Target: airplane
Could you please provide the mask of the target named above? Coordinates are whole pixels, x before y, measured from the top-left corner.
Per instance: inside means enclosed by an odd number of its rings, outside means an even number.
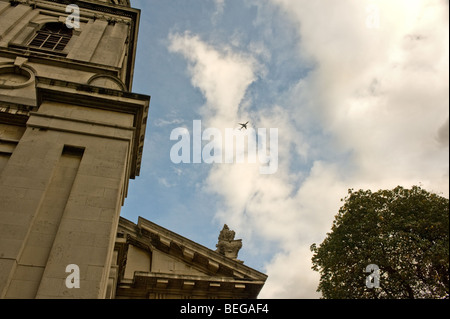
[[[241,125],[241,128],[238,130],[247,129],[247,125],[249,122],[248,120],[245,124],[239,123],[237,124]]]

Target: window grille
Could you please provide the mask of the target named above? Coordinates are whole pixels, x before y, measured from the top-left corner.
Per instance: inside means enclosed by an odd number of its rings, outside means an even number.
[[[66,46],[70,40],[72,36],[72,30],[67,28],[64,24],[60,23],[48,23],[40,29],[29,43],[29,46],[35,48],[54,51],[63,51]]]

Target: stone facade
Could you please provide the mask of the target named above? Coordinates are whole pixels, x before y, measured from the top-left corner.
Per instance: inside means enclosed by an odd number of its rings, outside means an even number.
[[[126,6],[94,1],[76,1],[80,9],[80,29],[65,30],[66,8],[68,1],[8,1],[0,0],[0,236],[0,298],[107,298],[107,284],[120,210],[127,193],[129,179],[139,175],[145,130],[150,97],[131,93],[132,80],[140,11]],[[65,285],[66,267],[71,263],[79,266],[81,289],[70,289]]]
[[[220,253],[207,248],[142,218],[135,224],[121,217],[119,224],[109,285],[117,287],[113,297],[120,299],[127,298],[170,299],[251,299],[256,298],[265,283],[267,276],[245,265],[240,261],[227,257]]]
[[[128,244],[128,261],[137,258],[137,266],[122,266],[124,261],[117,258],[124,237],[116,237],[118,227],[129,228],[129,221],[119,226],[121,208],[127,195],[129,180],[139,175],[150,100],[149,96],[131,92],[140,14],[139,10],[131,8],[128,0],[79,0],[80,18],[79,28],[67,29],[65,22],[69,14],[65,11],[70,0],[0,0],[0,298],[92,298],[133,297],[124,290],[126,285],[135,287],[129,281],[154,277],[133,274],[132,270],[145,271],[141,266],[149,263],[139,257],[144,254],[140,245]],[[74,289],[66,284],[68,265],[78,265],[80,288]],[[172,258],[176,250],[169,249],[162,258]],[[154,268],[159,251],[151,249]],[[221,270],[217,258],[211,258],[211,265]],[[163,289],[145,294],[149,298],[155,293],[164,294]],[[266,279],[258,275],[251,279],[260,282]],[[180,263],[193,261],[181,258]]]

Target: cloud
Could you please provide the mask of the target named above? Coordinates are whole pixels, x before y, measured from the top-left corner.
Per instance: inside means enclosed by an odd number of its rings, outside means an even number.
[[[329,151],[338,155],[335,161],[330,156],[326,162],[315,162],[308,178],[301,186],[295,200],[312,218],[315,211],[319,218],[314,221],[302,214],[301,219],[315,232],[324,231],[327,216],[346,187],[378,189],[402,185],[407,187],[421,183],[425,188],[442,193],[448,197],[448,121],[442,124],[442,118],[448,118],[448,4],[443,1],[376,1],[380,15],[380,27],[373,29],[367,27],[367,5],[372,2],[341,1],[337,2],[273,0],[297,26],[301,41],[298,54],[299,59],[311,60],[317,67],[291,91],[291,101],[302,101],[290,106],[297,115],[308,109],[308,114],[316,118],[321,127],[336,143]],[[313,275],[306,271],[303,275],[288,272],[287,263],[295,269],[307,269],[308,262],[294,254],[299,249],[292,248],[280,254],[267,266],[268,274],[276,279],[270,280],[262,293],[264,297],[310,296],[310,289],[302,293],[290,284],[295,281],[298,287],[312,282]],[[345,166],[339,157],[339,151],[349,154]],[[323,149],[309,152],[323,155],[327,150]],[[300,246],[308,242],[300,241]]]
[[[448,148],[449,146],[449,119],[448,117],[444,124],[441,124],[443,125],[439,127],[437,134],[437,140],[439,144],[443,146]]]
[[[169,182],[166,178],[160,177],[159,179],[158,177],[158,182],[166,188],[170,188],[176,186],[176,184],[173,184]]]
[[[183,120],[179,119],[168,120],[162,119],[157,119],[154,121],[154,125],[157,127],[162,127],[167,126],[178,125],[183,123]]]
[[[214,47],[204,42],[199,37],[188,33],[170,36],[171,43],[170,48],[171,52],[181,53],[189,63],[188,69],[192,85],[200,89],[207,101],[203,107],[203,121],[219,128],[235,123],[242,114],[247,114],[255,128],[276,128],[280,130],[278,145],[280,157],[279,169],[276,174],[270,175],[259,174],[258,165],[246,163],[225,164],[212,166],[208,176],[203,183],[203,191],[220,196],[223,200],[221,207],[216,213],[216,218],[234,228],[250,247],[255,247],[255,241],[260,240],[267,243],[276,242],[288,253],[293,249],[297,249],[302,241],[310,242],[317,238],[308,233],[312,224],[323,224],[317,218],[317,205],[313,204],[305,193],[297,190],[298,177],[289,168],[292,163],[291,149],[295,149],[300,156],[306,159],[309,147],[301,133],[293,124],[289,115],[283,107],[279,106],[251,111],[246,111],[245,94],[251,84],[258,79],[257,75],[260,70],[258,63],[250,53],[236,52],[227,47]],[[322,189],[330,184],[322,185],[319,178],[309,183]],[[320,162],[315,164],[318,169],[317,174],[326,173],[328,169],[322,170]],[[310,268],[309,259],[303,261],[299,267]],[[315,287],[304,287],[305,291],[309,290],[313,292],[311,296],[315,296]],[[325,175],[323,181],[330,182],[331,175]],[[320,204],[320,209],[325,208]]]
[[[330,228],[348,188],[362,188],[376,190],[401,185],[407,187],[420,183],[427,189],[448,195],[448,6],[445,1],[331,1],[267,0],[257,6],[275,6],[280,9],[273,18],[288,20],[298,33],[298,51],[291,53],[291,64],[305,63],[315,67],[295,82],[287,83],[282,95],[274,97],[269,107],[252,107],[253,100],[247,94],[254,84],[265,80],[269,68],[264,65],[277,61],[278,50],[267,43],[257,42],[260,49],[206,43],[200,37],[189,32],[169,35],[170,52],[181,54],[187,62],[192,85],[201,91],[206,101],[201,113],[206,124],[223,130],[244,118],[250,118],[253,127],[279,128],[279,168],[276,174],[262,175],[255,164],[228,164],[212,165],[201,189],[222,198],[222,204],[215,214],[215,218],[230,225],[252,251],[249,255],[255,256],[265,251],[264,247],[275,245],[277,252],[264,266],[269,278],[259,297],[265,298],[317,298],[318,275],[311,270],[310,244],[321,242]],[[378,5],[379,25],[368,25],[368,3]],[[267,30],[264,35],[283,37]]]
[[[216,18],[222,14],[223,14],[224,9],[225,5],[225,0],[214,0],[216,7],[216,11],[214,12],[213,17],[214,19]],[[215,20],[213,20],[213,21],[214,22]]]
[[[189,63],[188,68],[191,78],[192,85],[200,90],[206,99],[206,104],[202,110],[202,114],[205,121],[210,121],[206,124],[218,128],[229,127],[231,123],[235,123],[239,114],[239,107],[248,86],[257,79],[258,64],[250,55],[233,51],[228,47],[215,48],[202,41],[198,35],[192,35],[189,31],[182,34],[169,34],[170,45],[169,48],[170,52],[182,54],[186,58]]]
[[[274,299],[278,298],[289,299],[307,298],[311,299],[316,298],[320,298],[320,293],[316,292],[319,275],[311,272],[310,266],[307,260],[311,260],[312,254],[306,246],[300,246],[291,250],[287,253],[281,253],[276,255],[267,266],[267,272],[270,274],[265,285],[271,289],[263,289],[258,298],[267,299]]]

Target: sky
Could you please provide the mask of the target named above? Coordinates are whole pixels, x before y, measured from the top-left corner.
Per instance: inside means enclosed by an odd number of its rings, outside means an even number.
[[[247,265],[269,275],[259,298],[321,298],[318,292],[319,274],[312,270],[310,245],[323,242],[349,189],[392,189],[398,185],[408,188],[415,185],[449,198],[449,3],[443,0],[195,0],[132,0],[132,6],[142,10],[133,91],[151,96],[141,175],[131,181],[122,216],[136,223],[139,215],[213,250],[219,233],[225,223],[244,241],[238,257]],[[230,145],[225,143],[227,131],[238,137],[257,132],[258,157],[252,162],[250,148],[235,148],[235,156],[227,157]],[[249,131],[239,130],[239,123],[248,122]],[[244,162],[238,162],[237,153],[244,157]]]

